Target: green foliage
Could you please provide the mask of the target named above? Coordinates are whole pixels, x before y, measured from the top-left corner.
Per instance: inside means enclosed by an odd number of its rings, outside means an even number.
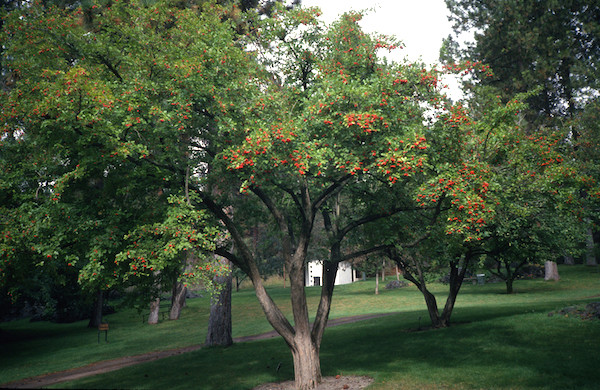
[[[560,2],[549,0],[537,2],[449,0],[445,1],[450,11],[456,35],[466,31],[475,31],[475,42],[465,50],[453,53],[455,60],[464,59],[482,62],[490,66],[494,74],[492,78],[477,78],[483,84],[493,86],[506,103],[514,94],[526,92],[540,86],[538,93],[529,97],[528,121],[540,124],[557,117],[572,115],[586,103],[585,97],[594,96],[588,92],[598,90],[597,77],[598,61],[600,57],[598,42],[600,8],[596,2],[587,0],[564,1]]]
[[[204,154],[197,136],[207,130],[206,121],[221,112],[218,95],[228,95],[224,83],[231,82],[246,56],[234,46],[233,33],[223,8],[208,4],[199,9],[182,9],[169,2],[158,2],[147,5],[135,3],[95,4],[88,8],[63,8],[33,4],[8,14],[3,23],[4,65],[13,76],[14,85],[3,91],[0,118],[2,129],[0,164],[8,172],[0,184],[3,190],[3,268],[2,289],[16,290],[26,271],[36,264],[51,273],[50,263],[75,267],[79,272],[80,283],[91,290],[112,288],[130,282],[129,273],[136,260],[123,255],[133,245],[128,239],[150,225],[165,230],[175,226],[174,206],[168,203],[169,196],[183,194],[190,167],[196,167]],[[203,248],[215,234],[208,221],[191,210],[185,210],[186,219],[178,222],[181,230],[197,241],[197,245],[184,244],[162,233],[165,243],[171,239],[174,250]],[[150,266],[157,272],[180,263],[181,255],[169,252]],[[182,226],[193,217],[194,225]],[[18,230],[22,243],[15,242]],[[24,208],[29,215],[22,219]]]
[[[221,153],[230,170],[239,171],[246,187],[255,183],[263,185],[270,180],[310,180],[311,186],[318,188],[324,183],[340,179],[346,175],[362,175],[372,172],[395,181],[406,172],[419,168],[418,152],[424,148],[418,119],[422,111],[417,104],[421,97],[413,97],[414,89],[426,95],[430,81],[422,80],[423,74],[407,66],[378,64],[375,54],[376,49],[388,44],[365,35],[357,25],[359,15],[347,15],[328,31],[322,31],[317,21],[311,18],[315,10],[299,10],[294,12],[274,16],[265,30],[259,41],[252,42],[259,47],[259,61],[264,61],[260,51],[272,47],[277,49],[264,56],[266,65],[282,72],[284,77],[280,83],[269,83],[267,93],[246,109],[244,123],[228,129],[231,145]]]

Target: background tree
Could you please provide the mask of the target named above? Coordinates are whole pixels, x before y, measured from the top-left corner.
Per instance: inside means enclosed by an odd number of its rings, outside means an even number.
[[[175,225],[176,216],[168,214],[176,205],[167,201],[173,195],[189,198],[186,183],[199,157],[198,134],[204,130],[210,107],[218,107],[211,81],[225,82],[230,77],[221,62],[230,53],[242,53],[232,46],[232,30],[222,9],[210,7],[200,12],[159,3],[149,6],[119,4],[111,7],[92,6],[87,16],[82,8],[64,9],[36,4],[9,14],[4,23],[5,66],[15,80],[14,87],[2,93],[3,152],[2,160],[9,174],[3,184],[11,189],[6,203],[35,210],[35,228],[46,228],[44,236],[38,235],[41,245],[32,246],[45,258],[78,267],[81,283],[93,289],[105,289],[123,283],[123,276],[131,277],[136,268],[158,272],[164,268],[180,268],[181,256],[175,249],[167,250],[170,258],[155,256],[157,263],[148,265],[148,257],[141,259],[122,254],[137,242],[125,242],[124,235],[152,225],[161,232]],[[190,247],[205,242],[204,229],[187,226],[192,235],[184,237],[174,231],[163,236],[180,241],[185,237]],[[7,247],[8,263],[12,263],[12,248]],[[5,229],[10,229],[11,219],[6,219]],[[37,264],[48,266],[48,260]],[[20,263],[27,269],[31,263]]]
[[[529,97],[527,101],[529,108],[526,112],[528,123],[552,125],[552,118],[572,116],[586,104],[587,97],[599,88],[597,75],[600,52],[598,21],[600,17],[600,7],[596,2],[587,0],[526,2],[516,1],[497,1],[447,0],[446,4],[450,12],[455,34],[474,32],[475,42],[465,50],[453,53],[459,59],[483,62],[491,67],[494,77],[478,79],[482,84],[493,86],[502,97],[504,104],[515,95],[541,87],[538,93]]]
[[[455,35],[468,31],[475,32],[475,41],[462,51],[451,36],[448,40],[446,47],[452,58],[444,57],[451,62],[457,59],[483,62],[491,66],[493,77],[475,77],[474,82],[492,88],[505,104],[516,94],[536,89],[537,93],[527,96],[528,107],[522,111],[523,119],[522,125],[529,133],[544,136],[545,128],[553,132],[560,132],[562,138],[575,149],[564,153],[579,159],[580,164],[590,167],[582,155],[575,156],[576,150],[589,141],[578,142],[582,132],[577,125],[587,106],[594,107],[598,89],[598,61],[600,57],[600,49],[598,37],[598,24],[600,8],[595,2],[579,0],[560,2],[545,1],[524,3],[518,1],[506,2],[491,1],[449,0],[446,4],[451,12]],[[588,242],[592,242],[595,226],[590,231]],[[590,180],[598,181],[596,176]]]

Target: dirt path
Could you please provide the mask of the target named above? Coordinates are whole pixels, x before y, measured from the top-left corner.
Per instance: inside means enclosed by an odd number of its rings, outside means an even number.
[[[126,367],[169,357],[197,350],[202,348],[203,344],[199,344],[186,347],[174,349],[146,353],[141,355],[129,356],[93,363],[85,366],[63,371],[38,376],[4,384],[0,384],[0,388],[19,388],[24,389],[41,388],[60,383],[74,380],[99,374],[114,371]],[[334,319],[329,320],[327,327],[351,323],[391,315],[397,313],[380,313],[354,316]],[[234,338],[234,342],[238,343],[278,337],[278,334],[274,331],[269,332],[257,335]]]

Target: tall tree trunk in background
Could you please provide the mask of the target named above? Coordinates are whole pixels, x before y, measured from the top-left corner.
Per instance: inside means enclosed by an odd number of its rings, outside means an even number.
[[[598,265],[597,260],[595,254],[595,245],[593,232],[590,226],[587,230],[586,245],[586,265],[590,266],[594,266]]]
[[[575,260],[573,256],[566,254],[563,257],[563,263],[566,265],[573,265],[575,264]]]
[[[232,293],[232,283],[233,275],[231,271],[223,276],[215,276],[213,280],[217,284],[221,286],[221,289],[216,297],[211,298],[211,307],[209,321],[208,330],[205,342],[207,346],[228,346],[233,344],[232,335],[231,299]],[[227,262],[224,259],[222,261]],[[230,270],[231,265],[229,264]]]
[[[104,293],[101,289],[97,291],[95,300],[90,319],[88,325],[91,328],[95,328],[99,326],[102,320],[103,306],[103,301]]]
[[[149,314],[147,323],[150,324],[158,324],[160,305],[160,298],[156,298],[155,300],[151,301],[150,306],[150,312]]]
[[[545,264],[545,275],[544,280],[548,281],[549,280],[553,280],[557,281],[561,279],[560,278],[558,271],[557,263],[553,261],[546,261]]]
[[[375,295],[378,295],[379,293],[379,270],[376,270],[376,282],[375,291]]]
[[[183,283],[179,281],[175,281],[173,285],[171,302],[171,306],[169,314],[169,320],[175,320],[179,319],[181,312],[182,308],[185,307],[187,288]]]

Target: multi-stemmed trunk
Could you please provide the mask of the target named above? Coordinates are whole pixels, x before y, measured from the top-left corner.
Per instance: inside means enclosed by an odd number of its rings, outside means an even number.
[[[223,222],[229,233],[235,248],[235,252],[219,246],[215,253],[228,259],[248,275],[253,284],[257,298],[268,321],[284,340],[290,349],[293,358],[295,377],[295,387],[303,390],[314,389],[321,381],[321,372],[319,355],[320,345],[330,310],[337,265],[327,266],[323,276],[322,294],[314,323],[310,324],[304,281],[304,265],[306,261],[316,213],[320,208],[325,200],[330,198],[350,176],[345,179],[340,180],[324,191],[318,199],[312,200],[307,186],[302,186],[297,194],[293,195],[300,217],[299,224],[292,229],[290,222],[292,216],[284,213],[270,197],[258,187],[249,188],[266,207],[274,218],[281,242],[282,252],[290,283],[290,295],[294,325],[285,316],[266,291],[255,257],[247,244],[241,231],[229,213],[205,193],[201,193],[204,205]]]
[[[444,328],[450,326],[450,319],[468,266],[472,256],[468,253],[464,258],[462,268],[458,268],[459,260],[451,261],[449,265],[449,290],[444,307],[441,313],[439,312],[437,301],[434,295],[428,290],[422,265],[418,260],[412,260],[410,267],[406,260],[394,251],[391,251],[388,255],[396,262],[402,271],[404,278],[416,285],[424,297],[433,328]],[[410,268],[415,270],[416,275],[411,274]]]
[[[171,301],[171,305],[169,313],[169,320],[178,320],[181,314],[182,309],[186,306],[186,298],[188,290],[185,283],[175,278],[173,282],[172,291]],[[190,267],[195,260],[195,254],[191,251],[184,251],[182,254],[182,272]]]
[[[282,337],[290,349],[293,358],[295,381],[295,388],[305,390],[314,388],[321,382],[321,374],[319,353],[320,345],[330,309],[331,297],[327,291],[323,293],[315,321],[311,326],[309,322],[306,298],[304,291],[303,268],[293,267],[289,274],[293,315],[295,323],[293,327],[272,300],[266,291],[261,279],[257,279],[251,274],[251,278],[254,284],[257,297],[269,322]],[[327,280],[321,288],[326,289]]]
[[[527,258],[515,265],[511,261],[507,260],[496,260],[496,269],[489,269],[492,273],[505,281],[506,289],[507,294],[512,294],[514,291],[513,285],[515,280],[518,276],[520,271],[527,263]],[[504,271],[501,269],[504,268]],[[555,264],[557,263],[551,262]]]

